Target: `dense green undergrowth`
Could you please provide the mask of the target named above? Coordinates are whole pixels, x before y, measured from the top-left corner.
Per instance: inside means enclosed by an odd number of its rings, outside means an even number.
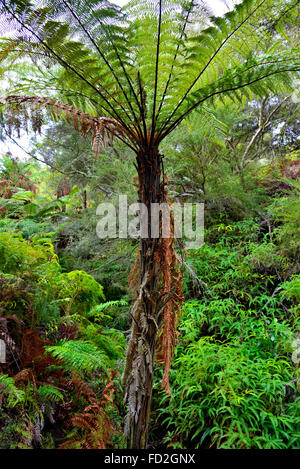
[[[299,316],[300,274],[294,274],[292,259],[283,255],[282,250],[265,235],[261,236],[259,225],[251,219],[241,223],[234,223],[230,226],[218,225],[208,232],[208,244],[190,254],[189,263],[200,280],[201,298],[190,299],[185,304],[179,328],[180,332],[171,375],[171,389],[173,396],[171,400],[158,391],[156,413],[160,424],[169,428],[163,441],[173,448],[209,447],[239,449],[248,448],[273,449],[300,448],[300,400],[298,392],[300,375],[296,360],[292,360],[297,334],[300,329]]]
[[[102,286],[84,271],[74,271],[63,273],[49,235],[41,238],[36,233],[28,241],[19,233],[7,233],[0,233],[0,298],[1,336],[7,344],[7,360],[0,378],[1,403],[0,418],[1,425],[0,448],[54,447],[65,441],[70,442],[70,447],[93,446],[104,430],[98,421],[105,410],[100,414],[102,393],[108,381],[112,383],[111,370],[116,370],[118,362],[124,353],[125,341],[123,334],[115,329],[104,327],[102,323],[111,304],[105,302]],[[95,402],[95,422],[88,426],[88,419],[80,421],[77,415],[85,417],[85,409],[91,401]],[[116,428],[120,424],[118,415],[113,407]],[[106,422],[108,432],[111,426],[110,422]],[[108,437],[103,435],[105,444]]]

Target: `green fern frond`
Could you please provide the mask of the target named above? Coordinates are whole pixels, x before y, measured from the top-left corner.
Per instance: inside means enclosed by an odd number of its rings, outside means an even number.
[[[50,385],[43,385],[38,388],[37,391],[38,396],[43,400],[56,402],[57,403],[62,401],[63,402],[64,401],[64,397],[62,393],[56,388]]]
[[[113,306],[128,306],[128,302],[124,300],[111,300],[113,301],[108,301],[95,306],[89,311],[88,316],[89,317],[97,317],[97,319],[100,319],[105,316],[104,311],[108,309]]]
[[[99,305],[98,305],[93,309],[98,312],[99,312],[104,310],[112,306],[127,306],[128,304],[129,303],[125,300],[121,300],[123,299],[119,300],[116,300],[108,301]]]
[[[109,362],[109,367],[114,368],[119,360],[124,356],[126,346],[126,342],[124,334],[118,330],[113,328],[103,328],[94,324],[90,324],[85,327],[84,332],[86,339],[96,345],[98,349],[99,349],[105,353]]]
[[[183,107],[183,112],[173,114],[172,124],[170,117],[161,129],[167,129],[160,134],[162,139],[176,127],[179,122],[193,110],[205,102],[212,101],[217,98],[228,97],[234,100],[240,100],[242,96],[246,96],[249,100],[253,95],[260,96],[265,96],[271,92],[276,93],[285,90],[293,91],[293,76],[286,72],[294,72],[300,70],[299,49],[281,53],[276,56],[264,56],[257,59],[253,57],[249,58],[245,63],[234,68],[228,68],[221,77],[192,93],[186,100]],[[168,121],[170,123],[168,128]]]
[[[16,387],[14,379],[10,377],[7,375],[0,375],[0,395],[2,395],[7,398],[7,403],[8,407],[15,407],[17,404],[22,403],[25,401],[25,391],[21,390]]]
[[[107,369],[109,365],[109,361],[106,355],[93,344],[82,341],[71,340],[66,342],[62,342],[58,345],[54,346],[45,346],[46,351],[56,358],[63,361],[67,369],[79,371],[91,372],[98,369]]]

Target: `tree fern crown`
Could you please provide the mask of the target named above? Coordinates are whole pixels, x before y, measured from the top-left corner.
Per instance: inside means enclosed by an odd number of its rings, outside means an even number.
[[[276,18],[271,0],[244,0],[222,17],[214,17],[207,6],[195,0],[131,0],[123,9],[107,1],[91,0],[45,0],[39,3],[27,0],[2,0],[1,17],[5,32],[0,57],[4,66],[11,57],[16,65],[21,57],[29,56],[37,67],[51,67],[51,74],[36,73],[36,87],[45,90],[44,95],[58,100],[94,117],[104,116],[115,120],[122,129],[118,136],[136,151],[158,144],[191,112],[205,102],[228,95],[234,99],[249,98],[252,93],[262,95],[281,87],[290,88],[293,75],[299,71],[299,51],[287,47],[284,29],[287,24],[295,22],[296,2],[285,1],[276,6]],[[18,88],[24,92],[35,87],[24,80]],[[275,32],[280,39],[270,50],[270,35]],[[7,19],[10,19],[10,31],[7,35]]]

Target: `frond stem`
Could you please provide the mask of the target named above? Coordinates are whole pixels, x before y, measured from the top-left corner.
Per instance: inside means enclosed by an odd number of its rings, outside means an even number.
[[[170,71],[166,85],[163,94],[162,98],[160,102],[156,116],[156,121],[158,118],[161,110],[169,87],[172,76],[173,71],[178,54],[180,46],[180,43],[183,37],[188,21],[189,16],[195,4],[194,5],[194,0],[192,0],[186,16],[179,40],[172,63]]]
[[[21,26],[32,34],[46,49],[50,51],[50,53],[56,57],[58,61],[62,63],[65,67],[69,69],[74,73],[82,80],[92,88],[96,93],[100,95],[102,99],[106,102],[119,121],[122,125],[137,143],[139,146],[139,143],[131,129],[125,123],[119,114],[115,110],[114,108],[104,95],[91,83],[73,67],[69,64],[45,43],[32,29],[27,26],[4,4],[4,7],[9,13]],[[111,115],[111,111],[109,111],[103,106],[102,108]]]
[[[155,73],[154,94],[153,101],[152,122],[151,130],[150,145],[151,145],[154,135],[155,131],[156,115],[155,117],[156,107],[157,90],[158,80],[158,70],[159,62],[160,40],[161,32],[162,10],[162,0],[159,0],[159,9],[158,30],[158,34],[157,43],[156,54]]]
[[[131,111],[136,122],[138,125],[138,121],[135,113],[129,98],[128,98],[127,94],[122,85],[113,68],[95,41],[87,30],[78,16],[73,10],[70,6],[66,0],[62,0],[64,4],[68,9],[72,15],[74,17],[85,33],[90,41],[94,46],[101,57],[109,69],[112,73],[130,108]],[[128,115],[126,110],[120,105],[126,114],[130,120],[130,116]]]
[[[168,124],[179,108],[181,106],[192,89],[209,66],[228,41],[245,23],[257,10],[267,0],[262,0],[239,24],[235,27],[221,43],[204,67],[194,80],[182,97],[177,105],[164,124],[160,130],[159,135],[164,131]]]
[[[177,119],[173,123],[164,133],[160,135],[159,141],[161,141],[174,130],[183,119],[198,106],[210,98],[214,96],[228,92],[234,91],[245,87],[264,79],[275,74],[296,71],[300,71],[300,68],[294,68],[296,69],[281,70],[277,70],[269,73],[261,77],[257,78],[242,85],[239,85],[234,87],[213,92],[197,102],[187,110]]]

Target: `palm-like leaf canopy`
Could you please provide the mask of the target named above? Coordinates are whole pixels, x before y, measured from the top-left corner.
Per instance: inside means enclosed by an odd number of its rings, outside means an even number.
[[[4,62],[10,56],[17,58],[30,54],[37,66],[43,63],[52,69],[42,86],[49,89],[55,81],[56,90],[55,97],[97,117],[104,116],[115,119],[124,130],[124,140],[134,149],[145,149],[152,145],[156,145],[177,126],[179,122],[195,108],[208,100],[226,94],[236,97],[253,92],[260,95],[275,90],[280,86],[290,87],[293,73],[300,69],[299,50],[287,50],[282,39],[269,50],[269,38],[273,28],[288,22],[294,22],[296,2],[279,1],[275,9],[273,0],[244,0],[222,18],[210,16],[208,11],[196,0],[133,0],[123,9],[107,1],[91,0],[3,0],[1,9],[2,29],[10,20],[10,37],[4,39],[0,57]]]

